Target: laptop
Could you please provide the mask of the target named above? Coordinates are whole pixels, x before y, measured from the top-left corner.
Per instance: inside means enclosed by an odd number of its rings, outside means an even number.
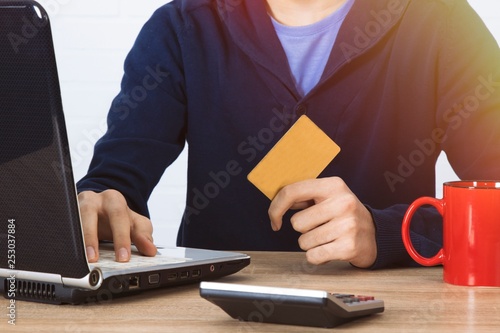
[[[154,257],[141,256],[134,247],[130,263],[115,263],[112,244],[104,243],[100,245],[100,258],[98,263],[90,265],[87,261],[63,112],[49,19],[45,10],[35,1],[10,1],[0,0],[0,290],[5,298],[59,304],[65,303],[76,304],[102,302],[146,290],[214,279],[238,272],[250,263],[250,257],[242,253],[177,247],[173,248],[158,248],[158,254]]]

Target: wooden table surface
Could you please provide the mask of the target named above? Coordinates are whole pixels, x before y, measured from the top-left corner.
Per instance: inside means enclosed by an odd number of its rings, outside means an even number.
[[[324,290],[335,292],[371,295],[385,301],[385,309],[383,313],[360,319],[331,329],[243,322],[231,318],[219,308],[199,296],[198,284],[146,292],[135,296],[113,300],[108,303],[77,306],[71,305],[52,305],[18,301],[16,305],[16,326],[8,325],[8,300],[0,298],[1,317],[0,332],[178,332],[209,332],[326,332],[330,330],[337,332],[496,332],[500,332],[500,288],[486,288],[453,286],[442,282],[442,267],[390,269],[371,271],[354,268],[346,263],[338,262],[320,266],[314,266],[307,263],[303,253],[261,252],[249,252],[252,258],[251,264],[239,273],[219,280],[223,282]]]

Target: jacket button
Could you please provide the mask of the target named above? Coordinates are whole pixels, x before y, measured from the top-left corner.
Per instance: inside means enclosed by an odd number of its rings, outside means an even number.
[[[302,104],[300,104],[296,107],[295,111],[297,116],[299,116],[299,117],[305,114],[306,114],[307,110],[306,106]]]

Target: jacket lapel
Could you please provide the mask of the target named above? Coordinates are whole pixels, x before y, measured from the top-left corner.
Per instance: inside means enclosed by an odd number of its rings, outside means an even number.
[[[330,77],[342,67],[361,55],[378,43],[401,19],[411,0],[356,0],[353,6],[347,16],[340,30],[326,66],[322,77],[322,81]]]
[[[273,84],[279,83],[286,86],[288,98],[291,98],[290,93],[296,98],[298,96],[285,52],[277,35],[267,11],[265,0],[219,0],[219,13],[229,32],[233,40],[245,54],[246,54],[259,66],[263,67],[277,79]],[[270,78],[267,74],[266,80]]]

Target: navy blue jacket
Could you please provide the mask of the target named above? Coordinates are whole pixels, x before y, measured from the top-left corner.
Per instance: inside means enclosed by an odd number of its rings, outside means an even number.
[[[408,205],[419,196],[435,196],[435,162],[441,151],[445,151],[457,174],[464,179],[500,179],[500,54],[498,45],[465,0],[357,0],[342,26],[321,80],[305,97],[297,93],[284,53],[267,14],[264,0],[174,0],[157,10],[143,28],[125,62],[121,91],[114,101],[108,116],[109,130],[97,144],[88,174],[78,184],[79,191],[114,188],[122,192],[133,210],[148,216],[147,199],[165,170],[188,144],[188,176],[186,208],[178,235],[178,244],[183,246],[237,250],[300,250],[297,241],[299,234],[290,227],[288,212],[281,232],[272,231],[267,213],[270,202],[245,177],[301,114],[308,114],[343,150],[319,177],[339,176],[371,211],[376,227],[378,256],[373,268],[412,263],[401,242],[401,219]],[[417,250],[424,255],[434,254],[442,245],[441,217],[429,208],[415,216],[411,236]]]

